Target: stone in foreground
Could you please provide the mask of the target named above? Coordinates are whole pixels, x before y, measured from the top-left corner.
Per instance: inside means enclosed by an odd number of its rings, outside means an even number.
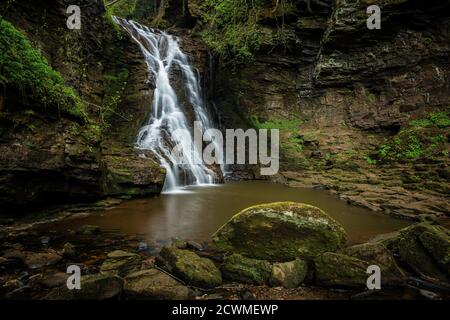
[[[343,247],[346,242],[346,235],[344,229],[338,223],[319,208],[309,205],[291,202],[279,202],[259,205],[248,208],[237,214],[214,234],[213,238],[214,242],[219,248],[232,253],[239,253],[247,257],[275,262],[282,262],[291,261],[297,258],[310,259],[324,252],[333,252]]]
[[[107,259],[103,263],[100,268],[101,273],[111,273],[116,275],[120,275],[122,276],[140,269],[142,261],[142,259],[139,255],[120,250],[115,251],[111,252],[107,255]]]
[[[267,283],[271,275],[272,269],[272,264],[266,261],[248,258],[238,254],[234,254],[225,258],[222,268],[222,272],[225,278],[235,281],[252,284],[259,285],[263,285]]]
[[[151,269],[140,271],[128,275],[125,279],[125,284],[124,291],[128,298],[136,299],[163,300],[185,300],[189,298],[189,289],[168,275],[156,269]]]
[[[66,285],[54,289],[43,299],[48,300],[101,300],[110,299],[118,296],[122,292],[123,286],[123,280],[117,276],[109,274],[97,274],[93,275],[81,276],[81,290],[69,290]]]
[[[164,269],[192,285],[203,288],[212,288],[218,286],[222,283],[222,277],[220,271],[210,259],[200,257],[195,253],[188,250],[180,249],[174,246],[166,246],[161,251],[159,255],[156,259],[157,264]]]
[[[297,259],[289,262],[281,263],[274,263],[272,267],[272,273],[268,283],[272,286],[279,286],[290,289],[291,288],[297,288],[305,279],[308,271],[307,264],[304,260]]]

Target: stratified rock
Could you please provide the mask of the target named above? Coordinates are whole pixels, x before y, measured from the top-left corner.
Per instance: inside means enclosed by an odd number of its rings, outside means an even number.
[[[48,266],[53,265],[59,262],[62,258],[62,257],[52,252],[45,252],[39,253],[27,252],[23,261],[28,268],[32,269],[36,269],[41,268],[45,266]]]
[[[316,283],[321,286],[332,287],[342,287],[357,288],[366,286],[366,282],[369,275],[366,272],[367,268],[370,264],[359,259],[342,254],[327,252],[318,257],[315,261],[316,271]]]
[[[233,253],[239,253],[252,258],[280,262],[290,261],[299,258],[309,259],[321,253],[340,249],[346,243],[346,235],[344,229],[333,219],[317,207],[300,203],[288,202],[279,202],[254,206],[244,210],[236,215],[213,235],[213,241],[220,248]]]
[[[122,250],[119,250],[111,252],[107,255],[107,259],[103,263],[100,268],[100,273],[109,273],[119,275],[125,275],[129,273],[134,272],[140,269],[142,262],[142,258],[137,254],[127,252]]]
[[[166,246],[161,251],[159,255],[156,259],[157,264],[171,273],[172,273],[188,283],[192,285],[204,288],[210,288],[218,286],[222,283],[222,277],[220,272],[213,262],[209,259],[200,257],[195,253],[188,250],[179,249],[174,246]]]
[[[189,298],[189,289],[168,275],[156,269],[150,269],[148,270],[139,271],[128,275],[125,279],[125,284],[124,291],[128,297],[135,299],[144,299],[167,300],[184,300]]]
[[[66,285],[53,289],[50,292],[44,299],[47,300],[101,300],[113,298],[119,295],[122,291],[124,282],[120,277],[109,274],[97,274],[93,275],[81,276],[81,289],[69,290]]]
[[[285,288],[295,288],[299,286],[304,280],[307,274],[308,269],[305,261],[297,259],[289,262],[281,263],[274,263],[272,267],[272,271],[271,276],[269,280],[269,284],[273,286],[281,286]]]
[[[376,265],[380,267],[382,280],[382,285],[397,285],[405,282],[405,275],[397,265],[390,251],[381,243],[366,243],[346,248],[343,251],[343,253],[349,256],[354,257],[367,262],[371,265]]]
[[[224,262],[221,269],[224,277],[230,280],[252,284],[261,285],[266,284],[269,280],[271,276],[272,270],[272,266],[270,262],[262,260],[247,258],[239,254],[233,254],[225,258]]]
[[[85,235],[91,235],[96,234],[100,232],[100,227],[95,225],[82,225],[77,231],[78,234]]]

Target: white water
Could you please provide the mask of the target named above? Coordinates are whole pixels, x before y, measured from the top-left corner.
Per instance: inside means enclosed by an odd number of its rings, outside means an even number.
[[[193,124],[189,125],[186,117],[181,107],[176,93],[171,83],[171,76],[177,71],[181,72],[182,77],[181,81],[187,94],[196,121],[201,121],[204,131],[212,127],[212,122],[208,114],[199,82],[199,78],[191,65],[187,56],[181,51],[179,39],[162,31],[146,27],[132,21],[115,18],[115,22],[122,26],[140,46],[148,66],[150,81],[155,81],[155,87],[150,119],[147,124],[141,128],[138,134],[136,144],[138,148],[153,151],[161,164],[167,171],[163,192],[179,192],[182,187],[188,185],[209,185],[214,183],[215,173],[203,164],[200,150],[194,145],[192,133],[181,137],[172,134],[178,129],[191,131]],[[181,146],[181,153],[186,162],[181,165],[177,165],[177,160],[171,153],[173,146]]]

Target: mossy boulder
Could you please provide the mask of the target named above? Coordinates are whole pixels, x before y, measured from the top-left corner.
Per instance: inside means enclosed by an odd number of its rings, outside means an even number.
[[[232,253],[239,253],[248,257],[275,262],[282,262],[291,261],[297,258],[309,259],[324,252],[333,252],[343,247],[346,242],[346,234],[343,228],[333,219],[317,207],[305,204],[290,202],[279,202],[275,203],[258,205],[248,208],[237,214],[214,234],[213,241],[219,248]]]
[[[115,251],[111,252],[107,255],[107,259],[103,263],[100,268],[101,273],[109,273],[122,276],[140,269],[142,263],[142,259],[139,255],[132,253],[120,250]]]
[[[370,264],[367,262],[354,257],[351,257],[343,254],[327,252],[317,257],[315,261],[316,275],[316,283],[321,286],[330,287],[361,288],[366,286],[366,282],[369,275],[366,273],[367,268]]]
[[[233,254],[226,257],[223,264],[221,269],[224,277],[230,280],[246,283],[258,285],[262,285],[267,283],[271,277],[272,271],[272,264],[267,261],[247,258],[239,254]]]
[[[44,299],[49,300],[99,300],[110,299],[118,296],[122,292],[124,281],[120,277],[110,274],[97,274],[93,275],[81,276],[81,290],[69,290],[65,284],[63,286],[53,289],[49,293]]]
[[[297,259],[289,262],[279,263],[274,263],[272,267],[272,271],[271,276],[268,283],[272,286],[280,286],[286,288],[295,288],[299,286],[305,279],[308,271],[307,264],[304,260]]]
[[[184,300],[188,299],[190,293],[189,289],[168,275],[156,269],[150,269],[148,270],[144,270],[133,273],[125,277],[125,284],[124,291],[128,298],[135,299],[169,300]]]
[[[212,288],[218,286],[222,283],[222,276],[219,270],[211,260],[206,258],[202,258],[192,251],[180,249],[174,246],[165,246],[155,260],[157,264],[166,270],[192,285],[203,288]]]
[[[371,265],[376,265],[380,267],[383,285],[398,285],[404,283],[406,279],[404,272],[400,269],[390,251],[381,243],[365,243],[358,245],[352,246],[345,249],[341,252],[347,255],[367,262]]]
[[[431,278],[445,282],[449,282],[449,264],[450,232],[443,227],[426,223],[419,223],[403,229],[402,228],[397,236],[385,241],[389,248],[398,255],[401,262],[405,264],[414,272],[420,276],[427,278]]]

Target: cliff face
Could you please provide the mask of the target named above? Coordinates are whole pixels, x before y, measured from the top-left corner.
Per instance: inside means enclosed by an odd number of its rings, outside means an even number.
[[[254,53],[254,61],[239,65],[233,72],[222,60],[216,68],[215,100],[226,127],[258,125],[281,127],[281,178],[289,184],[299,186],[312,186],[330,189],[348,201],[375,210],[411,217],[421,214],[449,214],[450,210],[444,195],[449,193],[448,168],[449,163],[448,108],[450,104],[450,40],[449,1],[380,1],[381,13],[381,30],[369,30],[366,25],[368,1],[331,0],[287,1],[290,5],[281,18],[274,9],[257,24],[267,32],[277,33],[283,20],[284,36],[282,44],[262,46]],[[442,116],[446,125],[422,127],[410,124],[428,120],[430,113],[432,117]]]
[[[101,1],[78,1],[82,16],[82,30],[69,30],[66,26],[68,2],[60,0],[31,2],[18,0],[0,7],[2,17],[25,35],[34,47],[42,53],[52,68],[60,72],[68,85],[74,87],[83,103],[87,118],[82,121],[58,112],[60,106],[43,106],[41,101],[34,101],[29,93],[37,88],[23,88],[4,82],[1,89],[0,184],[0,201],[3,205],[20,206],[41,203],[94,200],[106,196],[139,195],[160,193],[165,174],[153,160],[138,157],[133,148],[133,140],[137,131],[147,117],[152,97],[152,88],[146,84],[147,69],[138,46],[116,27],[108,17]]]

